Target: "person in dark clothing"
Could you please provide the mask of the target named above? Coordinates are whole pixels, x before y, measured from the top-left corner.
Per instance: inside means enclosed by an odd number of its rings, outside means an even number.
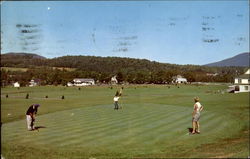
[[[31,105],[28,109],[26,113],[27,126],[28,130],[31,130],[29,131],[35,130],[34,121],[35,123],[35,115],[37,114],[38,108],[40,105],[38,104],[35,104]]]

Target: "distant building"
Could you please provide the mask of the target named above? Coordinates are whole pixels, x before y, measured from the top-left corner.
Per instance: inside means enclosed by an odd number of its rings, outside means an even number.
[[[31,87],[40,85],[41,81],[40,79],[32,79],[29,83],[30,88]]]
[[[217,76],[219,74],[217,73],[206,73],[207,76]]]
[[[70,82],[69,83],[68,81],[67,86],[74,86],[74,84]]]
[[[17,82],[16,82],[12,85],[15,85],[13,86],[17,88],[20,87],[20,84]]]
[[[95,83],[94,79],[79,78],[75,78],[74,80],[73,78],[73,83],[70,83],[69,81],[68,86],[82,86],[95,85]]]
[[[246,92],[250,92],[250,69],[248,69],[244,74],[237,77],[235,77],[234,82],[234,91],[235,93]],[[232,89],[232,86],[231,87]]]
[[[249,69],[244,73],[247,74],[249,75],[250,73],[250,69]]]
[[[171,82],[176,83],[187,83],[187,79],[181,76],[182,75],[178,75],[173,77],[173,81]]]
[[[116,76],[115,76],[111,78],[111,84],[117,84],[118,83],[118,79],[117,81]]]

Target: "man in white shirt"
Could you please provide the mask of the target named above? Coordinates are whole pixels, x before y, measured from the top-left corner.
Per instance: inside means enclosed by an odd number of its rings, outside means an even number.
[[[117,91],[115,96],[113,100],[114,100],[114,104],[115,108],[114,109],[118,110],[119,108],[118,101],[120,97],[120,93]]]

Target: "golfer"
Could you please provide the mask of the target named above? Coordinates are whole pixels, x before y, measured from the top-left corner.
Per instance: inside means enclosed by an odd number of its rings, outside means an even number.
[[[114,98],[113,97],[114,103],[115,108],[114,109],[118,110],[119,108],[118,101],[120,97],[120,93],[117,91]]]
[[[38,104],[35,104],[31,105],[28,109],[26,113],[27,127],[29,131],[35,130],[34,121],[35,123],[35,115],[37,114],[37,110],[40,105]]]
[[[192,134],[195,134],[197,132],[199,135],[200,131],[200,126],[199,124],[200,114],[203,109],[203,107],[199,101],[199,99],[200,98],[196,97],[194,99],[195,104],[194,105],[194,109],[192,115],[192,128],[193,126]]]

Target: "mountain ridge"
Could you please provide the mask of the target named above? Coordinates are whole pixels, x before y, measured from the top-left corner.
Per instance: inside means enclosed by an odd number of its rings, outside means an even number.
[[[17,56],[21,57],[32,58],[37,59],[35,58],[42,59],[48,59],[45,57],[34,53],[30,53],[18,52],[8,52],[10,53],[1,54],[1,57],[3,55],[8,57],[8,56],[12,57],[10,56]]]
[[[153,61],[146,59],[141,59],[125,57],[117,57],[105,56],[107,57],[80,55],[69,55],[56,57],[51,59],[34,53],[25,53],[19,52],[21,53],[15,52],[8,52],[10,53],[1,54],[1,64],[3,65],[6,63],[12,63],[13,59],[19,63],[26,62],[31,62],[35,60],[38,61],[57,61],[63,59],[65,59],[76,58],[77,60],[87,58],[93,58],[98,60],[102,59],[106,60],[113,59],[118,59],[119,61],[130,60],[134,61],[132,60],[138,61],[136,62],[143,61],[149,63],[154,63],[172,65],[178,65],[182,66],[189,65],[195,65],[193,64],[184,64],[186,65],[176,64],[165,63],[154,61]],[[249,63],[250,53],[248,52],[244,52],[246,53],[241,53],[232,57],[217,62],[209,63],[204,65],[200,65],[198,66],[218,67],[236,66],[237,67],[249,67]]]
[[[218,67],[231,66],[249,67],[250,55],[250,53],[248,52],[244,52],[246,53],[241,53],[232,57],[216,62],[211,63],[203,65],[206,66],[214,66]]]
[[[202,82],[230,82],[236,74],[240,74],[244,73],[245,67],[211,67],[199,65],[182,65],[162,63],[145,59],[140,59],[120,57],[107,57],[85,56],[81,55],[75,56],[64,56],[50,59],[40,57],[33,54],[1,54],[1,68],[3,67],[2,77],[4,82],[8,82],[4,84],[9,84],[14,81],[22,81],[24,85],[32,78],[38,78],[44,80],[45,84],[62,84],[64,85],[69,81],[75,78],[92,78],[102,83],[107,83],[113,76],[117,76],[117,81],[140,84],[146,83],[161,84],[171,83],[173,76],[181,75],[186,78],[189,82],[193,82],[197,81]],[[14,71],[9,72],[3,69],[5,67],[28,68],[26,72]],[[208,76],[209,73],[217,74],[217,76]],[[74,71],[68,71],[69,68],[74,68]],[[11,74],[11,77],[8,75]]]

